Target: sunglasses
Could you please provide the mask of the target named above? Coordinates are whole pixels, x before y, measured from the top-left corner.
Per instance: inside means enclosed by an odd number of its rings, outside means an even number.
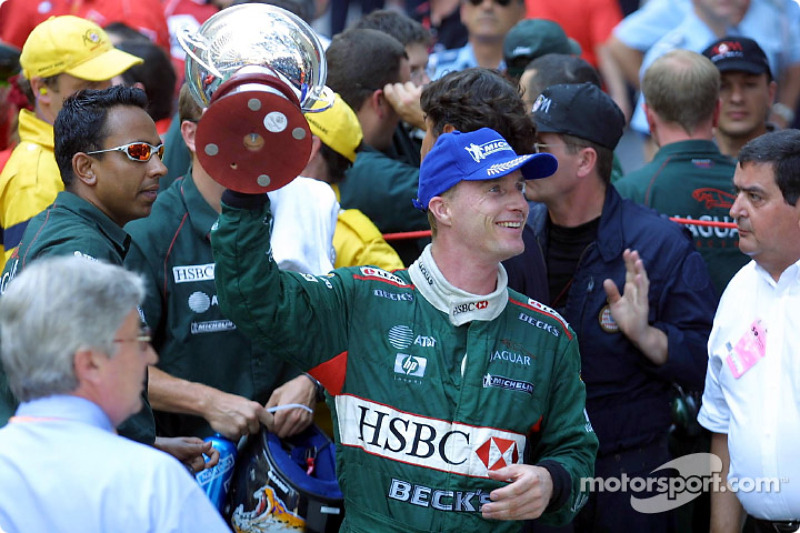
[[[153,154],[157,154],[161,160],[163,158],[165,147],[163,143],[155,146],[146,142],[135,142],[109,149],[86,152],[87,156],[100,153],[116,151],[124,152],[130,160],[140,162],[148,162],[151,158]]]
[[[513,0],[493,0],[493,2],[503,7],[507,7],[511,2]],[[468,0],[470,4],[474,6],[478,6],[482,4],[485,0]]]

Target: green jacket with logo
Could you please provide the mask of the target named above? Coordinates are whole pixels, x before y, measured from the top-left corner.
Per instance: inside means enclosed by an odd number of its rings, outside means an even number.
[[[720,153],[716,145],[709,140],[688,140],[672,143],[661,147],[651,162],[625,176],[614,184],[621,196],[652,208],[667,216],[715,222],[733,222],[729,213],[735,199],[732,189],[732,180],[735,170],[735,161]],[[750,260],[738,249],[738,229],[695,225],[687,225],[697,249],[707,264],[718,298],[736,272]]]
[[[77,255],[117,265],[121,265],[130,245],[130,236],[118,225],[92,204],[68,191],[61,191],[52,205],[31,220],[24,233],[20,244],[6,264],[0,283],[0,292],[4,291],[8,283],[29,264],[39,258],[48,256]],[[151,445],[155,440],[155,426],[152,412],[144,390],[142,396],[144,406],[139,413],[130,417],[117,428],[120,435]],[[8,389],[5,373],[0,368],[0,425],[4,425],[16,409],[18,403]]]
[[[218,304],[214,275],[215,269],[209,238],[210,231],[218,215],[201,195],[190,176],[176,180],[166,191],[160,193],[149,217],[129,223],[126,227],[132,238],[131,248],[125,259],[125,266],[144,275],[147,286],[147,296],[142,308],[147,322],[153,332],[153,344],[159,355],[158,367],[173,376],[206,385],[265,404],[274,388],[300,373],[294,367],[268,354],[266,350],[255,347],[222,312]],[[193,435],[203,438],[214,433],[205,419],[195,416],[155,411],[159,435],[170,436]]]
[[[280,271],[271,259],[268,231],[269,205],[242,210],[225,205],[217,227],[212,233],[218,293],[223,311],[256,342],[307,370],[325,385],[333,417],[339,482],[345,497],[346,514],[342,532],[519,531],[520,523],[483,520],[479,511],[492,490],[505,484],[488,478],[488,471],[523,461],[523,451],[529,446],[528,462],[544,466],[552,473],[556,490],[543,520],[561,524],[572,518],[584,502],[580,479],[592,476],[597,441],[584,411],[585,389],[580,377],[580,360],[576,336],[554,311],[510,289],[497,318],[454,326],[449,316],[490,305],[482,300],[451,307],[450,314],[437,310],[411,282],[410,271],[387,272],[374,267],[341,268],[324,277]]]

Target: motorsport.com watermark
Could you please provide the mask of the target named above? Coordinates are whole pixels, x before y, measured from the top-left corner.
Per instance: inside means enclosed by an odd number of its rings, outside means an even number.
[[[789,481],[785,479],[773,478],[736,478],[728,476],[727,485],[721,477],[722,461],[717,455],[708,453],[695,453],[674,459],[658,467],[651,472],[652,477],[630,476],[623,472],[620,477],[594,478],[581,478],[581,492],[631,492],[631,505],[636,511],[648,514],[664,512],[677,508],[695,499],[705,492],[710,492],[775,493],[780,492],[781,484]],[[668,472],[657,478],[655,473],[660,471],[673,471],[672,475]],[[639,498],[638,493],[647,493]]]

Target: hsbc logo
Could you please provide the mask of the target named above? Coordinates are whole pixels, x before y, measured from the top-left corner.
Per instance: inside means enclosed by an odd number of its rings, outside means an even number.
[[[174,281],[176,284],[180,283],[210,281],[214,281],[215,277],[215,263],[207,263],[209,264],[195,265],[182,265],[174,266],[172,269]]]
[[[471,477],[488,478],[488,472],[512,464],[520,464],[526,441],[525,435],[493,428],[475,426],[417,415],[401,411],[351,395],[340,395],[335,398],[342,446],[362,448],[365,452],[391,460]]]
[[[459,304],[453,307],[452,314],[454,316],[462,313],[467,312],[486,309],[490,303],[486,300],[482,300],[482,301]]]
[[[491,437],[487,441],[480,446],[476,452],[479,457],[488,470],[495,470],[509,466],[520,462],[520,451],[517,447],[517,443],[513,440]]]

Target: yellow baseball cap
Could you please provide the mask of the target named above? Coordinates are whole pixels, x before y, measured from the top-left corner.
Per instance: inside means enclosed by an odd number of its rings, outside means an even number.
[[[20,60],[24,76],[28,79],[35,77],[48,77],[66,73],[81,79],[91,81],[106,81],[120,74],[132,66],[143,63],[142,59],[113,47],[107,34],[101,27],[91,21],[70,15],[52,17],[36,26],[28,37],[22,49]]]
[[[318,112],[307,112],[305,115],[310,127],[311,132],[318,137],[326,145],[352,162],[356,160],[356,150],[361,143],[363,136],[362,130],[356,114],[348,104],[336,93],[332,104],[328,109]],[[311,109],[322,107],[326,103],[318,101]]]

